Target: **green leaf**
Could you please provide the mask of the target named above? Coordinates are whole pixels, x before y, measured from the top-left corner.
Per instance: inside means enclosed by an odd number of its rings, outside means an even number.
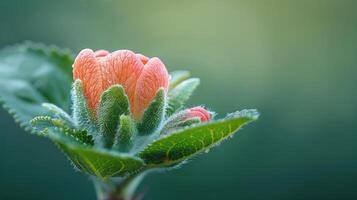
[[[122,154],[115,152],[97,148],[90,146],[82,144],[82,142],[75,139],[67,132],[62,129],[55,128],[53,129],[47,129],[47,136],[54,142],[58,145],[58,146],[79,170],[85,173],[96,176],[102,179],[106,179],[112,177],[125,176],[129,174],[134,173],[143,168],[144,162],[140,158],[134,157],[128,154]]]
[[[71,54],[55,47],[26,43],[5,48],[0,51],[0,102],[4,107],[15,119],[19,124],[27,130],[30,130],[29,121],[35,116],[47,114],[47,110],[42,107],[40,103],[47,102],[55,104],[68,111],[69,109],[69,95],[72,79],[72,68],[73,58]]]
[[[243,126],[249,122],[256,120],[258,118],[258,114],[256,110],[247,110],[236,113],[233,117],[233,115],[226,119],[209,123],[191,127],[161,138],[147,146],[147,147],[138,154],[145,162],[153,167],[159,167],[170,166],[185,160],[191,158],[201,152],[206,151],[210,148],[218,144],[223,140],[231,136]]]
[[[198,78],[192,78],[182,82],[169,92],[168,97],[168,107],[167,112],[168,116],[172,115],[173,113],[182,107],[192,94],[199,84],[199,82],[200,82]]]
[[[36,129],[38,129],[40,133],[45,133],[40,131],[52,127],[63,128],[67,128],[66,125],[66,124],[63,120],[59,119],[56,119],[49,116],[36,116],[36,117],[31,120],[30,119],[30,124]]]
[[[170,73],[171,77],[169,85],[169,90],[170,90],[176,87],[178,84],[187,79],[190,77],[190,72],[188,71],[175,71]]]
[[[140,135],[148,135],[154,132],[159,126],[162,122],[165,116],[166,100],[166,95],[165,90],[161,88],[157,93],[155,97],[149,106],[145,111],[141,121],[137,126]]]
[[[100,132],[103,140],[103,145],[107,148],[112,147],[116,131],[118,127],[119,118],[122,114],[127,115],[130,113],[129,108],[129,104],[128,99],[122,86],[118,85],[114,85],[102,93],[100,100],[98,115],[98,123],[100,128]]]
[[[79,170],[85,173],[96,176],[102,179],[107,179],[111,177],[126,176],[132,173],[136,172],[142,168],[144,164],[142,160],[138,158],[130,156],[126,154],[121,154],[109,151],[76,145],[70,145],[60,142],[56,142],[59,146],[73,163]]]
[[[136,130],[135,125],[131,117],[126,115],[122,115],[121,117],[120,115],[120,125],[118,130],[117,131],[114,144],[113,147],[113,149],[118,150],[122,152],[128,152],[133,145],[132,142],[132,138]]]
[[[43,135],[50,138],[50,139],[55,141],[62,140],[72,142],[77,142],[84,145],[93,145],[94,143],[92,136],[87,134],[88,133],[84,130],[80,130],[74,129],[68,126],[65,121],[64,121],[60,119],[55,119],[48,116],[37,116],[30,121],[31,125],[36,129]]]

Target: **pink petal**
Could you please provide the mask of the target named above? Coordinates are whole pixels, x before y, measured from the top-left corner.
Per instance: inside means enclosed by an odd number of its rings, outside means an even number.
[[[103,90],[102,78],[101,77],[101,70],[94,53],[91,49],[84,49],[77,56],[73,65],[73,79],[75,80],[80,79],[83,84],[84,96],[86,97],[89,108],[93,110],[97,107],[98,100]]]
[[[136,54],[131,51],[127,50],[120,50],[112,53],[107,56],[104,62],[103,66],[103,77],[105,77],[105,80],[109,86],[115,84],[119,84],[123,86],[128,97],[130,102],[131,110],[133,110],[135,106],[134,104],[135,92],[138,79],[144,67],[143,63],[139,59]]]
[[[202,107],[198,106],[198,107],[191,108],[188,110],[190,110],[188,118],[191,118],[196,117],[200,118],[201,122],[206,122],[210,120],[210,114],[207,110]]]
[[[132,113],[135,119],[140,119],[144,111],[151,102],[160,88],[163,88],[167,90],[169,82],[169,75],[164,64],[163,64],[159,58],[151,58],[146,64],[137,82],[134,103],[132,109]]]

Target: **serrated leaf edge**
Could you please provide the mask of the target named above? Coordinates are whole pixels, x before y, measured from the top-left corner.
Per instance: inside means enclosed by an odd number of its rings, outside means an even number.
[[[146,146],[145,147],[145,148],[137,153],[137,157],[142,157],[139,155],[156,142],[174,135],[179,134],[189,129],[193,128],[200,127],[210,124],[225,122],[232,120],[236,120],[244,118],[248,118],[250,120],[241,124],[237,129],[233,131],[231,129],[230,133],[232,133],[220,139],[206,147],[201,149],[190,155],[184,157],[180,159],[172,161],[166,161],[162,163],[159,164],[147,163],[147,167],[150,168],[155,168],[159,167],[160,168],[173,167],[169,165],[180,163],[196,156],[216,146],[228,138],[233,135],[245,125],[257,120],[259,116],[258,110],[254,109],[246,109],[241,111],[235,112],[237,117],[231,118],[226,118],[211,122],[202,123],[197,125],[197,124],[192,125],[179,130],[178,132],[172,133],[168,135],[164,135]]]

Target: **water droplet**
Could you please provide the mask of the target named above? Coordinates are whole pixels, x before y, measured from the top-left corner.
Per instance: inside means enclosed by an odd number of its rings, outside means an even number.
[[[205,153],[209,153],[210,149],[206,149],[205,152]]]

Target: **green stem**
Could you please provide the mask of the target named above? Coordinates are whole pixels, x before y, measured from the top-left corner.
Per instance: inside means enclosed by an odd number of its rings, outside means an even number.
[[[138,173],[129,176],[125,178],[121,178],[119,179],[113,178],[106,180],[101,180],[97,178],[93,178],[94,184],[96,191],[98,200],[132,200],[136,199],[134,194],[136,189],[139,185],[145,175],[145,173]]]

